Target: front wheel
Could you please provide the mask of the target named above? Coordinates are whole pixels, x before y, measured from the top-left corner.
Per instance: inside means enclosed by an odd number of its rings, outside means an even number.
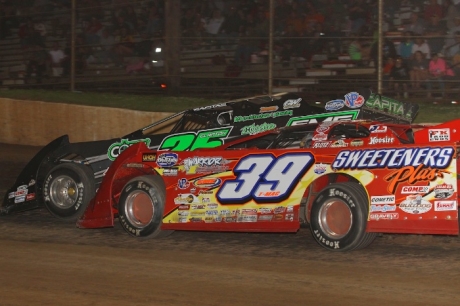
[[[131,235],[139,237],[163,237],[169,235],[173,231],[165,231],[161,229],[164,208],[165,196],[165,190],[161,178],[157,176],[142,176],[130,180],[124,187],[121,194],[119,202],[119,220],[123,228]]]
[[[367,247],[375,238],[377,233],[367,233],[366,230],[369,202],[367,194],[362,186],[354,182],[338,183],[330,184],[319,193],[314,202],[311,209],[310,226],[313,236],[320,245],[330,250],[337,251],[346,251]]]
[[[54,166],[46,176],[43,189],[44,195],[44,203],[47,209],[55,216],[59,218],[74,221],[78,219],[84,212],[90,201],[95,196],[95,186],[93,173],[89,167],[71,163],[65,163]]]

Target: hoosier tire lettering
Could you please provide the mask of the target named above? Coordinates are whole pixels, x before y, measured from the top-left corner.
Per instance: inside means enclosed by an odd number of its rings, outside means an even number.
[[[133,236],[140,237],[163,237],[169,235],[173,231],[165,231],[161,229],[164,208],[165,196],[165,191],[162,179],[158,176],[141,176],[130,180],[124,187],[119,200],[119,221],[124,230]]]
[[[365,247],[375,239],[376,233],[366,233],[367,218],[369,206],[369,199],[364,187],[354,182],[344,182],[331,184],[325,187],[318,195],[312,205],[310,219],[310,226],[313,236],[318,243],[325,248],[335,251],[346,251]]]

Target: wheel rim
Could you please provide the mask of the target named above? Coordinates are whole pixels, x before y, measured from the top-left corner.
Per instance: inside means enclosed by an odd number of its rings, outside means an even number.
[[[325,234],[330,238],[334,239],[338,239],[342,238],[350,231],[353,221],[352,217],[352,213],[348,205],[344,202],[340,200],[334,199],[329,201],[322,206],[319,211],[319,218],[318,218],[320,227]]]
[[[152,219],[154,215],[154,204],[150,196],[146,193],[142,191],[135,191],[128,196],[126,203],[125,214],[130,223],[136,226],[141,228],[145,227],[150,224]]]
[[[73,207],[76,203],[79,197],[79,190],[76,181],[70,177],[65,175],[62,175],[53,180],[50,186],[50,198],[52,203],[56,206],[62,209],[67,209]]]

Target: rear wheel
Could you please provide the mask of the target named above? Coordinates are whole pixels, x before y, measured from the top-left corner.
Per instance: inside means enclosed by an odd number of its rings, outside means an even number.
[[[163,237],[168,235],[173,232],[161,230],[163,216],[165,197],[165,191],[160,177],[154,176],[142,176],[133,179],[125,185],[121,194],[119,202],[119,219],[122,226],[130,235],[141,237]]]
[[[86,166],[70,163],[56,165],[47,175],[43,186],[44,196],[44,203],[47,209],[54,215],[59,218],[74,221],[80,217],[84,212],[90,201],[95,196],[95,185],[92,170]]]
[[[344,251],[367,247],[375,238],[377,233],[367,233],[366,229],[369,203],[367,194],[362,186],[354,182],[344,182],[331,184],[322,190],[316,198],[312,206],[311,211],[310,227],[314,237],[320,245],[330,250],[337,251]]]

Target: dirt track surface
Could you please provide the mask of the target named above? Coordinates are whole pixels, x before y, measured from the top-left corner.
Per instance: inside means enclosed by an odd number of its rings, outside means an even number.
[[[367,249],[346,253],[334,253],[324,250],[316,244],[308,229],[302,228],[297,234],[266,234],[177,232],[164,239],[136,239],[128,236],[118,225],[112,229],[90,230],[77,229],[74,224],[60,221],[50,216],[46,210],[35,210],[0,218],[0,305],[301,305],[457,305],[460,297],[458,281],[460,276],[460,237],[405,235],[382,235]],[[27,161],[39,149],[34,147],[0,145],[0,200]]]

